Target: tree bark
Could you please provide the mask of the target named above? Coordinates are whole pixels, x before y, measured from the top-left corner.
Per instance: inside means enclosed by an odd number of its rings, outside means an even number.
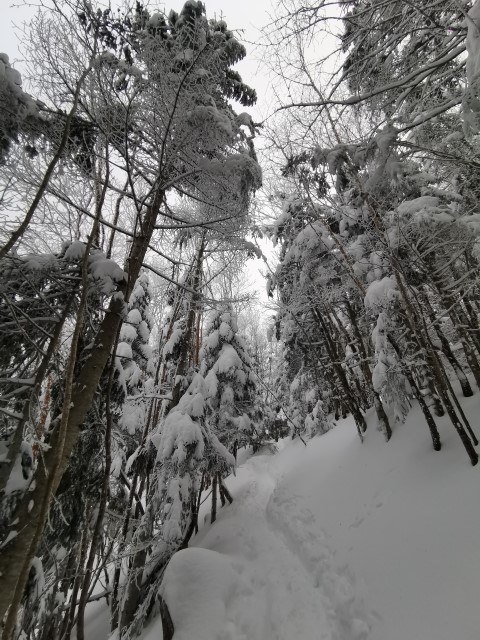
[[[114,367],[114,359],[113,357],[110,367],[108,384],[105,402],[106,418],[105,441],[105,465],[101,490],[101,497],[93,533],[79,601],[77,615],[77,625],[76,630],[77,640],[84,640],[85,636],[84,627],[84,618],[85,610],[89,596],[89,592],[94,563],[98,547],[101,541],[103,524],[109,491],[110,474],[111,464],[111,447],[112,417],[110,408],[111,392],[115,368]],[[114,351],[118,342],[119,331],[117,333],[114,344]]]
[[[473,467],[478,463],[478,455],[474,448],[469,436],[462,425],[448,396],[448,392],[445,387],[444,376],[446,379],[446,374],[443,369],[441,363],[438,359],[430,339],[426,325],[424,316],[420,312],[420,320],[417,324],[418,330],[417,334],[420,348],[425,352],[427,361],[433,371],[436,385],[451,421],[459,436],[463,444]],[[400,273],[395,271],[396,279],[404,301],[409,323],[413,331],[413,326],[415,322],[416,314],[415,310],[408,296]],[[423,327],[425,333],[421,332]]]
[[[136,539],[141,547],[133,555],[132,563],[129,569],[128,580],[126,587],[126,594],[120,617],[120,639],[123,632],[133,621],[139,604],[142,591],[143,577],[143,572],[147,556],[147,542],[150,538],[151,530],[151,516],[148,523],[144,523],[142,530]]]
[[[174,635],[174,627],[172,619],[167,605],[163,597],[159,595],[160,608],[160,612],[162,623],[163,640],[172,640]]]
[[[29,398],[25,400],[21,418],[18,423],[12,441],[9,446],[7,459],[0,462],[0,492],[3,491],[7,482],[21,448],[25,426],[30,418],[32,406],[32,402],[39,392],[47,371],[54,352],[58,345],[65,322],[70,312],[74,296],[73,295],[65,306],[60,317],[55,324],[51,339],[44,356],[36,372],[33,386],[30,392]]]
[[[70,605],[65,615],[64,622],[62,626],[61,636],[61,640],[69,640],[73,628],[77,596],[81,583],[83,575],[85,561],[88,549],[89,532],[87,527],[83,532],[80,547],[80,553],[72,592],[70,600]]]
[[[211,523],[215,522],[217,514],[217,493],[218,479],[217,474],[215,474],[212,480],[212,493],[211,516]]]
[[[226,500],[228,500],[229,504],[232,504],[233,500],[232,496],[231,495],[223,481],[221,477],[219,475],[219,484],[221,495],[223,495]]]
[[[439,452],[441,449],[441,442],[439,433],[434,419],[416,383],[412,374],[407,365],[402,366],[404,375],[407,379],[418,402],[429,428],[434,450]],[[394,339],[390,334],[386,334],[401,363],[402,360],[402,355],[398,345]]]
[[[440,341],[442,351],[455,373],[459,381],[464,397],[470,397],[473,395],[473,391],[467,377],[464,372],[460,364],[452,351],[449,343],[439,325],[427,294],[423,292],[422,297],[422,302],[424,303],[427,310],[428,316]]]
[[[197,305],[200,297],[200,293],[199,289],[200,285],[204,251],[205,249],[205,232],[202,237],[200,246],[198,250],[195,269],[193,277],[192,288],[195,292],[192,296],[190,307],[187,318],[187,324],[175,377],[176,381],[172,393],[172,400],[170,404],[169,410],[178,404],[181,396],[182,385],[183,379],[187,372],[192,353]]]
[[[338,363],[334,346],[329,335],[328,330],[318,310],[314,309],[315,316],[320,324],[325,340],[326,347],[335,372],[346,395],[346,402],[353,416],[361,440],[363,440],[363,434],[367,428],[366,422],[353,396],[347,379],[342,367]]]
[[[17,609],[25,586],[31,561],[36,553],[48,512],[48,508],[51,498],[55,494],[68,462],[71,453],[80,433],[81,426],[89,410],[100,379],[111,352],[118,329],[122,321],[125,303],[128,299],[138,276],[149,244],[164,195],[163,190],[157,189],[143,221],[143,233],[137,235],[133,241],[128,262],[128,282],[119,287],[120,291],[112,297],[109,308],[98,330],[90,356],[86,361],[78,375],[72,393],[65,433],[59,434],[58,427],[53,433],[50,448],[44,455],[44,462],[35,475],[35,487],[23,497],[15,513],[14,520],[18,519],[18,533],[4,548],[0,556],[0,621],[4,618],[8,609],[12,622],[16,617]],[[3,640],[10,640],[11,626],[3,636]]]

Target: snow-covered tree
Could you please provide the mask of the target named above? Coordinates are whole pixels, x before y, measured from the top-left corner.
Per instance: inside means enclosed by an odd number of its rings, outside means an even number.
[[[115,364],[116,368],[115,385],[122,396],[121,403],[119,403],[117,421],[118,435],[123,442],[122,447],[126,462],[140,445],[147,418],[150,401],[148,396],[154,394],[153,379],[155,372],[155,366],[152,349],[149,343],[152,326],[152,321],[149,312],[149,306],[151,294],[149,279],[147,273],[141,273],[135,285],[128,306],[127,316],[121,327],[116,352]],[[121,472],[117,467],[116,472]]]
[[[226,306],[215,311],[205,331],[200,355],[201,359],[201,372],[205,379],[208,391],[208,410],[214,431],[226,448],[235,454],[238,448],[257,443],[263,417],[255,376],[252,370],[252,364],[243,339],[238,330],[237,321],[230,306]]]
[[[64,109],[69,115],[59,119],[60,136],[55,136],[55,145],[46,144],[35,159],[12,148],[11,153],[21,160],[14,189],[24,189],[33,205],[4,248],[8,252],[16,242],[19,248],[25,232],[35,228],[39,213],[58,211],[57,225],[64,214],[77,230],[76,240],[87,232],[91,248],[103,245],[126,266],[120,280],[111,269],[113,286],[104,296],[91,324],[82,324],[89,312],[85,286],[81,288],[81,306],[68,359],[65,407],[60,403],[57,415],[52,415],[50,447],[40,466],[35,467],[35,481],[29,497],[21,499],[11,521],[20,516],[20,534],[10,538],[1,555],[0,619],[9,608],[6,634],[12,631],[32,560],[48,516],[48,504],[57,490],[90,411],[95,409],[100,380],[109,361],[137,279],[149,255],[165,256],[161,248],[170,227],[211,225],[227,216],[240,222],[246,218],[252,189],[260,185],[261,173],[249,141],[229,101],[236,98],[244,105],[252,104],[256,95],[230,67],[245,56],[245,49],[221,21],[207,21],[202,2],[188,2],[180,13],[152,14],[139,4],[121,15],[99,10],[83,0],[75,0],[60,7],[59,3],[44,4],[34,22],[30,62],[43,72],[35,74],[34,90],[55,114]],[[188,220],[172,215],[166,195],[174,190],[203,204],[200,213]],[[88,162],[78,158],[78,146],[70,145],[70,128],[77,125],[81,145],[88,140]],[[91,258],[89,269],[95,275],[109,276],[103,268],[114,264]],[[122,368],[127,371],[127,356],[134,347],[126,338],[121,347]],[[77,637],[83,637],[82,620],[78,620]],[[11,156],[7,171],[14,170]],[[8,187],[9,174],[2,175]]]
[[[209,418],[207,407],[207,399],[209,395],[208,385],[201,374],[195,374],[194,379],[176,407],[171,410],[162,426],[160,436],[153,436],[153,441],[157,448],[157,459],[161,464],[159,479],[160,491],[165,491],[166,495],[163,508],[163,537],[166,542],[176,545],[182,542],[194,523],[196,500],[199,491],[202,474],[223,474],[234,466],[234,459],[214,433],[214,427]]]
[[[136,553],[125,586],[125,594],[120,622],[121,629],[138,629],[144,619],[161,582],[166,565],[174,553],[187,545],[197,526],[198,508],[204,478],[223,476],[234,467],[235,460],[213,432],[206,409],[207,386],[201,374],[196,373],[188,388],[151,436],[151,441],[157,452],[156,476],[145,514],[133,538],[133,542],[142,544],[143,548]],[[160,534],[152,538],[154,525],[158,528]],[[148,554],[144,544],[150,540],[150,548]]]
[[[310,403],[311,408],[305,419],[305,430],[309,437],[313,437],[317,435],[321,435],[330,430],[334,426],[331,419],[324,409],[324,402],[321,400],[317,400],[313,406],[312,406],[314,399]]]
[[[3,164],[13,142],[17,142],[20,132],[33,134],[38,130],[41,123],[39,119],[40,104],[22,89],[22,81],[20,73],[12,66],[6,53],[0,53],[0,112],[1,116],[0,123],[0,164]],[[34,148],[30,146],[30,153],[34,152]]]

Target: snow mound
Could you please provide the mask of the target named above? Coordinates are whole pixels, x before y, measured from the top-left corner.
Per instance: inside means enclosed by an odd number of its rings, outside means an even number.
[[[219,553],[205,549],[191,548],[179,551],[174,555],[165,572],[163,595],[169,609],[175,627],[175,640],[226,640],[242,637],[234,634],[235,629],[233,621],[227,621],[227,611],[233,599],[239,595],[238,590],[240,575],[231,559]]]

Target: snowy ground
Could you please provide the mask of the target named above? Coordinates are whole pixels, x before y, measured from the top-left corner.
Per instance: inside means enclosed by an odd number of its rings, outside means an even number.
[[[446,420],[439,420],[444,449],[437,454],[431,447],[428,430],[416,407],[405,425],[397,427],[388,446],[375,427],[375,417],[370,415],[366,441],[361,445],[351,420],[342,421],[333,431],[304,445],[299,441],[283,441],[278,454],[256,455],[244,461],[227,483],[235,499],[232,505],[222,509],[214,526],[204,525],[190,549],[177,553],[167,571],[165,593],[176,627],[175,640],[447,640],[478,640],[480,634],[478,615],[480,584],[480,515],[479,466],[472,469],[457,436]],[[476,396],[463,404],[474,428],[478,429],[479,401]],[[161,640],[161,621],[154,620],[144,633],[141,640]],[[88,640],[107,638],[92,633]]]
[[[345,640],[366,638],[368,629],[362,618],[363,610],[344,572],[334,567],[333,558],[317,517],[305,503],[300,503],[282,480],[283,474],[306,454],[295,445],[287,447],[277,455],[256,455],[239,468],[230,485],[235,497],[233,505],[224,509],[214,526],[206,528],[197,536],[194,548],[178,553],[168,572],[166,595],[176,622],[178,640],[243,640],[264,639],[279,640],[295,638]],[[191,607],[192,602],[198,604],[198,617]]]
[[[406,424],[397,428],[388,446],[377,429],[372,415],[366,440],[362,445],[349,418],[331,432],[310,442],[306,450],[300,441],[284,442],[278,455],[257,455],[246,461],[228,483],[236,499],[230,507],[222,509],[217,523],[200,531],[191,549],[179,553],[170,567],[166,593],[176,625],[178,640],[318,640],[359,640],[477,640],[480,636],[478,613],[480,586],[480,512],[479,467],[472,468],[456,434],[445,419],[439,420],[444,448],[437,454],[431,447],[428,430],[417,408],[413,409]],[[478,424],[478,397],[463,403],[475,429]]]

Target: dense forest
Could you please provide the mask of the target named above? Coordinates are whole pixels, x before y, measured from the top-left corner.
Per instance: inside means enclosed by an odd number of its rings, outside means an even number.
[[[138,2],[109,8],[86,0],[44,1],[34,10],[24,36],[25,65],[18,72],[6,52],[0,54],[0,616],[2,640],[84,640],[86,606],[101,598],[109,605],[111,630],[119,640],[137,637],[153,616],[160,616],[165,640],[174,637],[174,623],[161,587],[173,554],[187,547],[199,529],[199,507],[209,495],[209,522],[233,499],[225,480],[234,470],[240,449],[258,450],[285,436],[307,443],[350,415],[363,442],[371,409],[387,443],[415,405],[422,411],[424,438],[439,453],[443,445],[437,422],[444,416],[464,449],[466,464],[478,465],[478,437],[463,408],[463,400],[480,392],[480,0],[337,0],[281,0],[255,46],[272,78],[273,109],[261,123],[250,114],[258,96],[234,68],[248,53],[233,25],[208,16],[208,3],[188,0],[178,13]],[[271,253],[264,270],[269,303],[262,306],[245,285],[245,264]]]

